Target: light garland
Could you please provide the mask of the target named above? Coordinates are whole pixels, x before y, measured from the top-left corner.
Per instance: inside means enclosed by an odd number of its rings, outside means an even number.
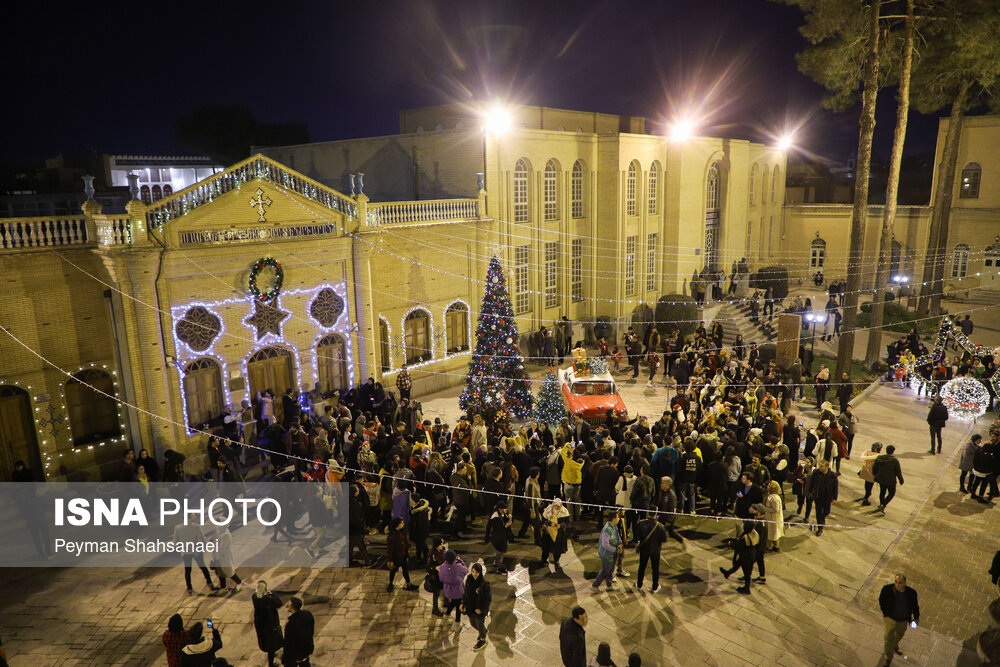
[[[990,395],[983,383],[973,378],[965,377],[959,377],[945,383],[939,394],[943,404],[948,408],[950,416],[968,420],[975,420],[984,414],[990,399]]]
[[[949,337],[953,337],[963,350],[972,356],[981,359],[992,355],[995,362],[1000,362],[994,351],[981,344],[971,342],[961,329],[948,315],[942,317],[933,350],[927,354],[915,359],[912,370],[902,361],[896,364],[895,368],[901,371],[904,375],[908,372],[912,372],[925,383],[930,383],[934,364],[944,361],[947,356],[946,347]],[[988,382],[992,385],[994,396],[1000,396],[1000,369],[989,378],[985,378],[980,384]],[[924,375],[917,369],[927,364],[932,364],[932,369],[929,375]]]
[[[219,365],[223,381],[223,396],[230,396],[227,370],[232,364],[226,362],[215,349],[217,343],[226,333],[225,315],[235,307],[241,310],[254,303],[246,297],[233,297],[216,301],[195,301],[169,308],[172,318],[171,331],[175,347],[178,354],[176,363],[180,378],[179,389],[185,426],[189,436],[197,431],[191,427],[187,406],[187,399],[183,381],[186,374],[183,369],[194,360],[207,357],[216,361]],[[325,327],[309,313],[308,320],[321,332],[313,339],[311,373],[314,385],[318,378],[318,353],[315,347],[321,339],[331,333],[341,334],[346,342],[346,357],[349,382],[354,386],[355,376],[349,302],[346,282],[334,284],[325,282],[311,288],[282,291],[274,300],[274,307],[279,307],[291,297],[305,296],[304,305],[307,314],[318,293],[325,289],[332,289],[344,302],[344,308],[333,326]],[[192,307],[203,307],[220,320],[220,332],[204,352],[194,350],[177,336],[177,324]],[[291,352],[295,361],[296,391],[300,391],[303,385],[303,370],[300,350],[283,335],[279,337],[268,331],[257,342],[250,338],[236,337],[245,342],[251,343],[249,351],[241,356],[240,365],[241,376],[244,382],[243,400],[251,400],[248,368],[249,358],[264,348],[272,346],[281,348]],[[246,327],[246,318],[239,313],[240,320]],[[232,399],[226,399],[223,405],[233,403]]]
[[[101,448],[109,444],[116,443],[125,444],[127,440],[126,435],[127,431],[124,414],[120,407],[121,401],[115,398],[116,417],[119,421],[120,435],[97,442],[79,446],[73,445],[72,425],[66,404],[65,391],[66,384],[71,377],[67,377],[60,385],[60,393],[61,409],[66,413],[66,421],[69,432],[67,440],[71,447],[68,451],[60,452],[56,448],[56,456],[54,457],[45,452],[41,452],[46,468],[55,463],[66,454],[78,455],[86,451],[92,451],[96,448]],[[65,371],[68,375],[74,377],[84,370],[98,370],[107,372],[111,378],[115,396],[120,396],[120,390],[117,371],[104,364],[91,363],[82,366],[71,372]],[[81,385],[93,389],[89,384],[80,382]],[[42,445],[47,444],[47,440],[42,439]],[[40,408],[36,407],[34,412],[39,412]]]
[[[405,334],[406,328],[406,322],[410,315],[417,311],[422,311],[427,314],[428,322],[428,339],[430,347],[425,353],[429,351],[429,358],[415,364],[411,365],[407,363],[408,368],[417,368],[428,364],[434,361],[435,357],[435,347],[433,334],[434,322],[433,315],[427,307],[421,305],[412,308],[404,314],[401,320],[401,336],[403,348],[403,356],[405,362],[407,355]]]

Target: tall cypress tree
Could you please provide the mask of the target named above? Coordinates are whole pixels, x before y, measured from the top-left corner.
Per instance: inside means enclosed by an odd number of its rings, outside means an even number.
[[[460,398],[460,409],[470,414],[482,414],[487,423],[508,419],[511,413],[518,419],[527,419],[532,413],[532,399],[528,376],[525,370],[519,346],[519,335],[503,270],[498,258],[494,257],[489,264],[476,332],[476,345],[470,361],[466,386]]]

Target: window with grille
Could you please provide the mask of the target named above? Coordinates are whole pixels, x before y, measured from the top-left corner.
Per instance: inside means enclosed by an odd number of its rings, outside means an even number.
[[[647,245],[647,269],[646,290],[651,291],[656,289],[658,276],[656,256],[656,250],[658,234],[648,234]]]
[[[629,166],[626,181],[626,215],[633,216],[637,215],[636,198],[636,192],[638,173],[638,164],[634,160]]]
[[[558,207],[557,186],[558,168],[555,160],[549,160],[545,168],[543,180],[543,189],[544,219],[549,221],[558,219]]]
[[[521,314],[529,311],[529,295],[528,290],[529,274],[528,261],[529,263],[530,246],[517,246],[515,250],[514,283],[515,293],[515,314]]]
[[[513,175],[513,190],[514,222],[526,222],[529,216],[528,195],[528,169],[525,161],[522,159],[516,163]]]
[[[321,389],[326,392],[343,391],[349,388],[349,382],[345,346],[343,339],[334,333],[322,338],[317,345],[316,354],[316,362]]]
[[[631,296],[635,294],[636,287],[635,272],[636,236],[629,236],[626,238],[625,261],[625,296]]]
[[[776,200],[776,194],[778,189],[778,185],[780,177],[780,172],[778,167],[776,166],[774,170],[772,179],[771,184],[771,201],[773,204]]]
[[[583,187],[584,173],[582,163],[578,160],[573,167],[571,178],[571,215],[575,218],[581,218],[584,216],[583,195]]]
[[[758,169],[755,163],[751,168],[749,179],[749,205],[754,205],[754,192],[756,185],[757,173]]]
[[[381,371],[384,373],[391,371],[391,351],[389,329],[388,324],[381,316],[379,319],[379,336],[378,345],[380,360]]]
[[[658,206],[657,198],[658,196],[658,173],[659,169],[657,161],[651,165],[648,177],[648,188],[647,197],[648,207],[647,205],[648,214],[653,215],[657,214]]]
[[[431,359],[432,355],[432,350],[430,334],[430,314],[424,310],[415,310],[408,315],[404,322],[404,341],[407,363],[412,364]]]
[[[970,247],[969,245],[963,243],[955,246],[953,255],[952,278],[963,278],[967,275],[967,271]]]
[[[584,299],[583,286],[583,239],[572,239],[571,258],[571,289],[573,301],[581,301]]]
[[[981,166],[977,163],[971,162],[962,169],[960,198],[978,198],[981,176]]]
[[[810,267],[819,269],[824,267],[825,257],[826,244],[825,240],[817,238],[811,242]]]
[[[719,171],[716,165],[713,165],[709,171],[706,186],[706,210],[717,210],[719,207]]]
[[[188,363],[184,369],[184,397],[187,413],[188,423],[191,427],[208,422],[222,412],[223,402],[223,396],[221,380],[221,369],[215,360],[207,358],[201,358]]]
[[[556,242],[547,242],[545,245],[545,306],[548,308],[558,306],[557,283],[558,255],[558,246]]]
[[[469,311],[467,306],[462,303],[454,303],[447,309],[446,314],[447,344],[447,353],[451,354],[461,352],[469,349],[468,325],[469,321]]]
[[[65,384],[65,397],[71,432],[74,446],[79,446],[111,438],[118,437],[121,433],[114,382],[109,373],[94,369],[85,369],[73,375]]]

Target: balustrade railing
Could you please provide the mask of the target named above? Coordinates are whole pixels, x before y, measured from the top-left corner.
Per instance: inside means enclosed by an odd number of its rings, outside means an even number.
[[[81,245],[88,243],[86,219],[83,215],[57,217],[0,219],[0,249],[5,250],[41,247]]]
[[[372,226],[384,224],[424,222],[477,219],[478,215],[478,199],[451,199],[447,200],[412,201],[406,202],[389,202],[369,204],[367,225]]]
[[[254,179],[263,179],[306,197],[325,207],[352,217],[357,217],[356,203],[347,197],[317,182],[290,171],[281,164],[261,155],[256,155],[228,169],[159,201],[147,209],[147,222],[151,228],[158,228],[169,221],[178,218],[226,193],[239,188],[244,184]]]
[[[132,243],[131,224],[130,218],[126,216],[115,216],[113,217],[98,217],[96,220],[96,228],[97,234],[100,244],[105,246],[116,245],[128,245]]]

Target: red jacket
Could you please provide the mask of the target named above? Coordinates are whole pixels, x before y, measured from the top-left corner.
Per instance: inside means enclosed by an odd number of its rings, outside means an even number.
[[[167,663],[169,667],[180,667],[181,663],[181,650],[189,643],[190,637],[188,629],[180,632],[173,632],[168,630],[163,633],[162,640],[164,646],[166,650]]]

